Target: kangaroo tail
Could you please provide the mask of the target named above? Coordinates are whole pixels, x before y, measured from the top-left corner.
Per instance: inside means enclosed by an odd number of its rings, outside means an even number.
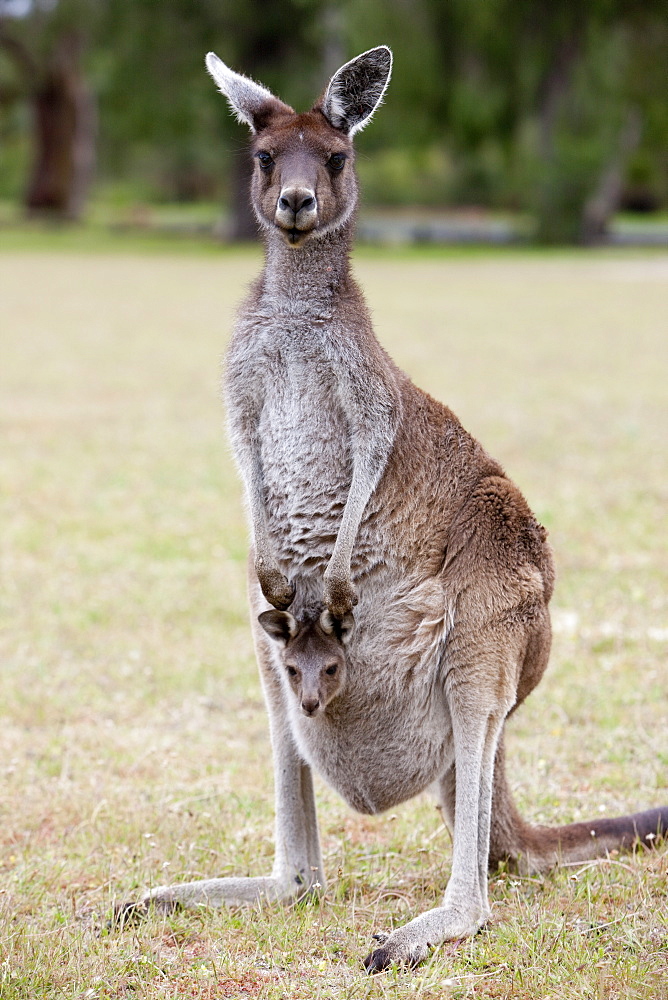
[[[560,863],[582,862],[602,856],[613,850],[630,850],[637,842],[651,848],[668,836],[668,806],[656,808],[616,818],[600,818],[556,827],[532,826],[521,817],[515,805],[506,779],[504,746],[501,742],[496,756],[490,843],[489,870],[496,868],[500,862],[506,861],[524,873],[544,871]]]

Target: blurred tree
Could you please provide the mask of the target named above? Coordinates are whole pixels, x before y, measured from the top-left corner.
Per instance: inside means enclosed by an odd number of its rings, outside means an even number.
[[[31,105],[33,147],[31,174],[24,193],[24,204],[30,212],[75,220],[80,217],[91,181],[95,156],[96,111],[94,98],[83,69],[83,61],[97,7],[96,0],[0,0],[0,48],[16,68],[13,98],[25,97]]]
[[[640,10],[634,10],[629,22],[630,39],[627,75],[627,98],[631,106],[640,109],[640,138],[637,149],[630,157],[621,199],[635,209],[646,211],[668,206],[668,82],[667,78],[668,54],[668,19],[665,15],[665,6],[649,3]]]
[[[546,243],[589,243],[601,238],[618,203],[624,162],[639,140],[639,113],[627,103],[625,86],[628,61],[628,34],[625,30],[623,4],[612,0],[590,0],[576,6],[566,0],[535,0],[532,16],[520,22],[520,36],[528,56],[537,68],[533,98],[538,121],[533,206],[537,216],[537,239]]]
[[[601,237],[620,199],[626,165],[642,139],[646,120],[662,120],[660,109],[666,110],[665,62],[668,57],[664,0],[579,0],[449,0],[448,4],[427,0],[442,59],[444,123],[456,155],[467,158],[482,179],[486,151],[493,142],[502,153],[506,179],[515,171],[520,204],[536,213],[536,237],[543,242],[591,242]],[[654,40],[653,57],[639,73],[640,53],[647,52],[649,38]],[[661,146],[655,141],[652,155],[656,161]]]

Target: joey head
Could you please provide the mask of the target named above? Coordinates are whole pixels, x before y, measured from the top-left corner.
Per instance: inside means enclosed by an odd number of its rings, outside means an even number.
[[[258,621],[267,634],[280,649],[280,658],[288,686],[294,694],[304,715],[310,718],[324,712],[329,704],[345,686],[347,675],[347,667],[344,647],[350,640],[354,627],[353,615],[349,612],[340,619],[336,619],[326,610],[310,620],[298,622],[290,613],[277,610],[269,610],[258,615]]]

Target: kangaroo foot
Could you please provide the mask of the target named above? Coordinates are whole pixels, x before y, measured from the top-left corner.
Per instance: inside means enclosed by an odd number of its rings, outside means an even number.
[[[217,908],[227,905],[259,904],[264,902],[290,904],[307,896],[315,896],[323,889],[320,883],[310,883],[299,876],[269,877],[225,877],[157,887],[144,893],[140,900],[123,902],[116,907],[110,926],[118,929],[135,925],[152,910],[166,914],[172,913],[180,907],[191,908]]]
[[[173,912],[181,905],[177,900],[157,897],[147,893],[140,901],[127,901],[115,905],[110,919],[107,924],[107,930],[122,930],[128,927],[134,927],[142,920],[148,916],[151,909],[166,914]]]
[[[379,934],[373,936],[382,945],[370,953],[364,961],[364,966],[368,974],[378,973],[396,965],[414,968],[426,959],[434,947],[446,941],[459,941],[475,934],[486,921],[481,909],[465,914],[454,911],[448,907],[442,906],[426,912],[390,934]]]

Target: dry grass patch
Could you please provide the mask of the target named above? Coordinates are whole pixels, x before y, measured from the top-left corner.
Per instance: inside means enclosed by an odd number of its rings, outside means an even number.
[[[272,790],[266,725],[246,618],[245,535],[239,484],[231,466],[218,391],[219,364],[236,302],[258,266],[256,256],[161,257],[27,253],[0,257],[2,355],[0,403],[0,553],[2,580],[0,635],[0,995],[3,999],[69,997],[441,998],[639,998],[668,996],[667,853],[618,857],[532,880],[501,873],[492,881],[493,924],[471,942],[442,947],[420,971],[365,979],[360,964],[374,931],[390,928],[437,901],[448,878],[449,841],[427,797],[382,817],[355,817],[331,792],[319,785],[320,818],[330,886],[323,904],[155,918],[118,934],[105,927],[114,902],[160,882],[229,873],[260,873],[271,864]],[[668,802],[666,544],[668,259],[662,256],[420,258],[373,255],[357,261],[382,340],[417,382],[445,401],[506,466],[551,532],[559,569],[553,661],[548,676],[511,726],[510,771],[524,812],[536,821],[563,821]]]

